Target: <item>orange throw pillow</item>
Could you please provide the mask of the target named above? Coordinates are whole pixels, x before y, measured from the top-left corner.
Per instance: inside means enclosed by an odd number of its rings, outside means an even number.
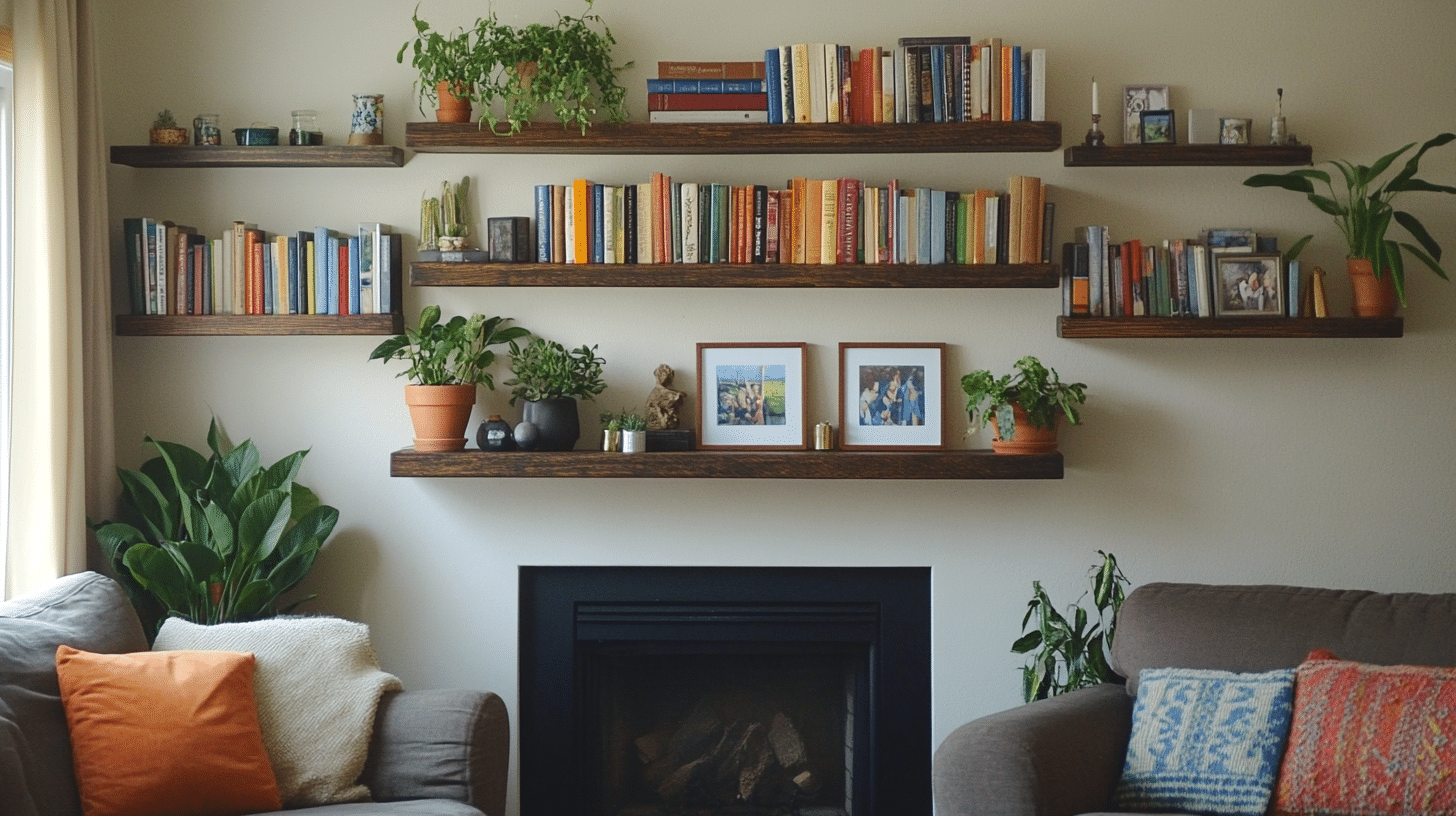
[[[281,806],[277,785],[263,744],[254,697],[253,674],[255,661],[252,654],[197,651],[96,654],[61,645],[56,654],[58,679],[70,733],[76,775],[84,816],[231,816],[279,810]]]

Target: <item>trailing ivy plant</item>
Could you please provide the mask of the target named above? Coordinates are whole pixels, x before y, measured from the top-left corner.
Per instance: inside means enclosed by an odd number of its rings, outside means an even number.
[[[1118,682],[1118,676],[1110,667],[1108,657],[1115,633],[1116,615],[1125,597],[1124,588],[1129,584],[1113,554],[1097,550],[1103,561],[1092,566],[1090,591],[1096,616],[1095,621],[1079,601],[1069,606],[1066,615],[1058,611],[1039,581],[1033,581],[1033,593],[1022,623],[1024,634],[1013,643],[1012,651],[1018,654],[1034,653],[1030,663],[1022,668],[1024,701],[1029,702],[1106,682]],[[1035,628],[1025,631],[1034,618]]]
[[[605,389],[606,385],[602,378],[604,359],[596,356],[597,346],[583,346],[569,351],[559,343],[537,337],[523,347],[512,341],[510,367],[515,376],[503,384],[513,387],[510,403],[514,405],[519,399],[534,402],[569,397],[591,400]]]
[[[437,304],[423,308],[418,327],[386,340],[374,349],[369,358],[387,361],[395,359],[408,360],[410,367],[396,376],[407,376],[417,385],[481,385],[494,390],[494,379],[487,369],[494,363],[495,355],[490,346],[514,341],[529,334],[525,328],[503,326],[511,319],[499,317],[486,318],[477,314],[467,318],[457,315],[444,323],[440,323],[441,309]]]

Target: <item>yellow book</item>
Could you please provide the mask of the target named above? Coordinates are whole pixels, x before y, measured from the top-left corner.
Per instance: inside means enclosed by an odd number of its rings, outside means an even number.
[[[809,43],[796,43],[790,46],[793,73],[792,80],[794,111],[794,123],[807,123],[811,121],[809,53]]]
[[[804,204],[805,264],[820,264],[822,257],[822,225],[823,191],[824,181],[817,179],[806,179],[806,194]]]
[[[277,235],[273,244],[275,276],[276,280],[273,314],[290,314],[290,301],[289,296],[291,271],[287,240],[287,235]],[[357,308],[357,304],[350,305]]]
[[[839,211],[839,183],[837,179],[827,179],[822,182],[820,212],[820,264],[835,264],[837,260]]]
[[[592,182],[584,179],[575,179],[572,184],[573,234],[570,238],[574,243],[574,255],[576,264],[589,263],[591,259],[593,218],[592,197]]]

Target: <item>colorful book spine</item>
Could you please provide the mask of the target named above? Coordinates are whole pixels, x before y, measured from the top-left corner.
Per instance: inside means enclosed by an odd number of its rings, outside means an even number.
[[[765,73],[764,86],[767,98],[766,102],[769,124],[783,124],[783,88],[780,75],[781,65],[779,48],[770,48],[765,51],[764,69]]]
[[[658,78],[669,79],[762,79],[766,76],[764,63],[753,61],[708,62],[700,61],[658,61]]]
[[[765,92],[765,81],[760,78],[731,80],[717,79],[692,80],[678,79],[648,79],[646,83],[648,95],[655,94],[711,95],[720,94],[761,94]]]

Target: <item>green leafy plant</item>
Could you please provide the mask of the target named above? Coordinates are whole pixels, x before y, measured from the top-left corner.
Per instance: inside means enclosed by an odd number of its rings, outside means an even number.
[[[537,337],[523,347],[512,341],[510,366],[515,377],[503,384],[513,387],[511,405],[522,399],[532,402],[568,397],[591,400],[607,387],[602,379],[602,367],[605,360],[596,356],[597,346],[583,346],[569,351],[559,343]]]
[[[291,610],[275,608],[279,596],[296,586],[311,569],[317,553],[337,522],[338,510],[320,503],[312,491],[295,481],[307,451],[298,451],[267,467],[261,466],[259,453],[250,440],[228,449],[214,419],[208,430],[208,457],[185,445],[145,438],[159,453],[136,470],[117,469],[123,486],[120,521],[88,522],[110,567],[145,621],[157,622],[170,615],[203,624],[260,619]]]
[[[1340,171],[1345,185],[1339,189],[1328,172],[1313,168],[1302,168],[1279,174],[1257,174],[1243,181],[1249,187],[1275,187],[1302,193],[1319,210],[1333,217],[1345,240],[1349,259],[1369,260],[1377,278],[1387,270],[1391,273],[1400,302],[1405,304],[1404,265],[1402,250],[1419,260],[1443,279],[1450,279],[1440,264],[1442,249],[1418,219],[1409,213],[1394,208],[1394,201],[1401,193],[1430,192],[1456,194],[1456,187],[1435,184],[1416,177],[1421,159],[1428,150],[1456,140],[1456,133],[1442,133],[1423,143],[1396,173],[1381,184],[1377,181],[1399,158],[1418,143],[1413,142],[1381,157],[1368,167],[1337,159],[1329,162]],[[1419,246],[1386,237],[1393,222],[1404,228]],[[1292,258],[1313,236],[1305,236],[1286,254]],[[1316,191],[1316,180],[1328,190],[1328,195]]]
[[[1096,616],[1094,621],[1080,602],[1069,605],[1066,616],[1058,611],[1039,581],[1033,581],[1033,594],[1022,622],[1023,634],[1012,644],[1012,651],[1019,655],[1035,651],[1030,663],[1023,667],[1023,698],[1028,702],[1107,682],[1118,682],[1118,676],[1110,667],[1108,656],[1114,638],[1117,613],[1125,597],[1125,587],[1129,584],[1113,554],[1097,550],[1103,561],[1092,566],[1090,591]],[[1025,631],[1034,618],[1035,628]]]
[[[477,314],[470,317],[456,316],[444,323],[440,323],[441,311],[438,305],[423,308],[418,327],[383,341],[370,355],[369,360],[408,360],[409,368],[396,376],[407,376],[417,385],[483,385],[489,389],[494,389],[493,377],[487,370],[496,359],[491,346],[514,341],[529,334],[525,328],[503,326],[510,318],[493,317],[487,318]]]
[[[626,121],[626,89],[617,82],[617,72],[631,66],[631,62],[616,67],[610,50],[616,41],[599,15],[590,13],[592,1],[586,0],[587,12],[580,16],[560,15],[554,25],[531,24],[519,29],[501,22],[493,10],[476,22],[473,57],[476,74],[472,101],[482,104],[481,122],[498,135],[515,134],[528,123],[542,105],[550,106],[564,126],[577,125],[583,134],[600,111],[611,122]],[[494,102],[501,101],[504,114],[496,114]],[[507,125],[505,132],[496,128],[503,119]]]
[[[600,420],[604,425],[604,430],[611,431],[618,431],[622,430],[622,424],[621,415],[609,411],[600,413]]]
[[[472,30],[457,27],[445,33],[434,30],[429,23],[418,18],[418,4],[411,16],[417,36],[401,45],[396,57],[398,63],[403,63],[406,52],[411,52],[411,65],[420,73],[414,84],[421,114],[426,113],[426,107],[438,104],[437,85],[447,83],[457,97],[469,97],[471,87],[479,75],[471,39]]]
[[[179,127],[170,109],[165,109],[159,112],[154,120],[152,128],[175,128]]]
[[[647,431],[647,421],[645,417],[624,408],[617,413],[605,412],[600,415],[606,430],[635,431]]]
[[[1045,428],[1053,425],[1057,409],[1063,412],[1071,424],[1080,424],[1077,406],[1085,402],[1085,383],[1062,383],[1056,370],[1045,367],[1036,357],[1026,356],[1015,362],[1016,373],[996,377],[988,370],[977,370],[963,376],[961,385],[968,398],[967,410],[974,426],[978,428],[994,415],[1002,438],[1008,440],[1014,439],[1014,405],[1021,405],[1033,427]]]

